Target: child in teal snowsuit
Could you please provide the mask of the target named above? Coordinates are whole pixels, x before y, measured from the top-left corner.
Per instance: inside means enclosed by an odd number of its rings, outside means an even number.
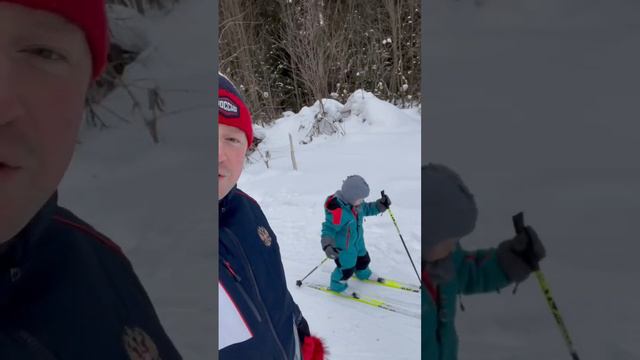
[[[357,175],[353,175],[344,180],[341,190],[325,199],[325,220],[322,225],[321,240],[321,245],[328,258],[334,259],[337,267],[331,274],[329,289],[340,293],[347,288],[347,280],[354,274],[360,279],[368,279],[372,273],[369,267],[370,257],[366,248],[364,239],[363,218],[381,213],[388,209],[391,203],[388,196],[384,195],[375,202],[363,202],[369,194],[369,186],[363,178]]]
[[[469,251],[464,250],[459,244],[459,240],[473,231],[477,217],[477,208],[473,197],[459,175],[445,166],[430,164],[422,168],[422,243],[423,256],[422,269],[423,285],[422,298],[422,360],[456,360],[458,356],[458,338],[455,328],[455,320],[457,300],[460,295],[483,293],[499,290],[510,284],[524,281],[533,270],[533,268],[545,255],[544,247],[532,227],[527,227],[526,231],[500,243],[497,248]]]

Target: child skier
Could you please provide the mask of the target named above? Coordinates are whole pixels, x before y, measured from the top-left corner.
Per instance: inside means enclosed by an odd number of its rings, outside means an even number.
[[[509,284],[523,282],[545,256],[544,246],[532,228],[526,226],[526,231],[500,243],[497,248],[469,251],[462,249],[459,244],[459,240],[473,231],[477,217],[477,210],[474,198],[458,174],[445,166],[430,164],[422,168],[422,219],[423,280],[426,290],[422,292],[422,360],[457,360],[458,340],[455,328],[456,302],[459,295],[491,292],[505,287]]]
[[[365,198],[369,196],[369,187],[365,180],[359,175],[351,175],[344,180],[341,189],[337,191],[326,199],[324,206],[325,210],[325,220],[322,225],[321,240],[321,245],[328,258],[335,260],[337,268],[331,273],[329,289],[340,293],[348,287],[347,280],[354,274],[360,279],[368,279],[372,273],[369,268],[370,258],[365,245],[364,239],[363,218],[379,214],[387,210],[392,202],[386,194],[374,202],[364,202]]]

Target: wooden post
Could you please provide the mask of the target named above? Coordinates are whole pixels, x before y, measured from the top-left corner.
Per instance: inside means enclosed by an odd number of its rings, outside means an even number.
[[[293,168],[296,172],[298,170],[296,161],[295,157],[293,143],[292,136],[289,132],[290,151],[291,155],[291,159],[293,167]]]

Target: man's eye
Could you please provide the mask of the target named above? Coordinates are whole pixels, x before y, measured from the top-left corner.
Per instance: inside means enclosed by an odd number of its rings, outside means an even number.
[[[228,137],[227,140],[228,141],[233,143],[236,144],[241,142],[238,138],[232,137]]]
[[[67,57],[57,51],[49,48],[43,47],[35,47],[22,50],[22,52],[30,54],[49,61],[67,61]]]

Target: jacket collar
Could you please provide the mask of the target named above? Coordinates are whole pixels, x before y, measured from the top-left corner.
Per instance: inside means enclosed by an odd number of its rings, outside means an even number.
[[[8,241],[4,253],[0,255],[0,263],[8,259],[2,259],[1,257],[10,256],[16,263],[22,263],[29,250],[34,247],[36,243],[52,220],[53,215],[58,207],[57,202],[57,192],[56,191],[18,234]]]
[[[219,218],[221,221],[223,217],[225,217],[228,212],[230,207],[233,203],[233,202],[238,196],[237,191],[238,193],[238,189],[236,184],[234,186],[225,197],[219,200]]]
[[[35,249],[40,239],[43,239],[44,232],[50,223],[57,208],[57,193],[54,193],[23,229],[15,236],[6,243],[2,253],[0,253],[0,314],[7,310],[6,304],[10,304],[13,292],[10,290],[21,277],[26,268],[35,264],[32,260],[32,254],[36,253]]]

